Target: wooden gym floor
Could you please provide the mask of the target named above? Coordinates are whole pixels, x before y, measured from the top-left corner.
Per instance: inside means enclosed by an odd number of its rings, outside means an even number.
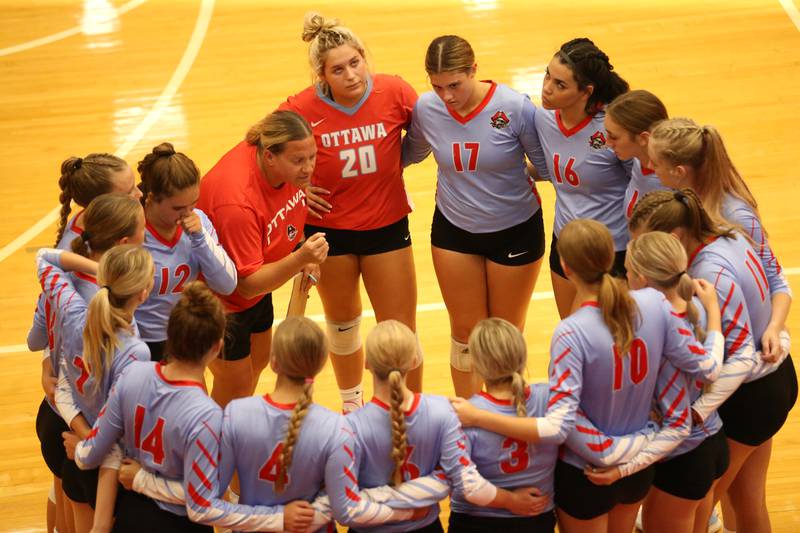
[[[299,38],[304,13],[312,9],[341,19],[366,41],[373,71],[400,74],[420,92],[428,90],[422,59],[429,40],[442,33],[456,33],[468,39],[476,50],[480,74],[528,93],[538,102],[544,66],[562,41],[587,35],[609,54],[615,67],[636,88],[647,88],[662,97],[672,116],[687,116],[719,127],[737,165],[756,195],[772,243],[796,289],[800,284],[800,240],[791,236],[800,223],[797,169],[800,80],[800,15],[792,0],[656,1],[574,2],[565,3],[512,0],[419,1],[308,0],[113,0],[0,0],[0,186],[3,216],[0,220],[0,481],[0,531],[44,531],[44,503],[51,478],[39,454],[33,423],[41,396],[39,355],[27,352],[24,343],[38,293],[33,260],[36,248],[53,245],[59,163],[67,156],[99,151],[115,152],[134,165],[154,145],[167,139],[206,170],[242,137],[247,127],[310,82],[306,45]],[[425,390],[441,394],[452,394],[448,368],[448,323],[429,257],[429,226],[434,202],[435,166],[431,160],[408,169],[405,181],[417,208],[411,220],[419,288],[419,329],[426,355]],[[796,410],[775,441],[768,483],[768,503],[775,532],[800,530],[800,418]],[[545,265],[529,310],[526,337],[530,345],[530,380],[544,380],[550,334],[558,321]],[[316,399],[330,408],[340,408],[332,373],[328,367],[318,382]],[[552,187],[540,185],[549,232],[553,209]],[[276,293],[276,310],[286,309],[287,292]],[[258,391],[262,393],[272,385],[273,376],[266,371]],[[313,296],[308,313],[318,318],[322,308]],[[792,329],[800,332],[800,319],[796,312],[789,318]]]

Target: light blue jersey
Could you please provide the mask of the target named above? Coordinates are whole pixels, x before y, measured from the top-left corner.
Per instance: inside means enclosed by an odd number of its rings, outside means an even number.
[[[624,250],[629,239],[625,214],[625,197],[630,179],[630,170],[632,163],[620,161],[611,149],[606,146],[606,132],[603,124],[605,113],[601,111],[589,117],[569,130],[562,123],[559,111],[538,110],[535,119],[536,130],[546,159],[547,172],[540,177],[551,180],[556,194],[554,233],[557,237],[565,225],[572,220],[584,218],[593,219],[606,225],[614,239],[616,251]]]
[[[179,225],[171,241],[164,240],[149,223],[146,227],[144,247],[151,253],[155,267],[155,278],[153,288],[147,300],[137,308],[135,315],[139,326],[142,339],[147,342],[158,342],[166,340],[166,329],[171,310],[180,297],[184,285],[201,277],[212,290],[219,294],[228,295],[235,290],[237,283],[237,275],[235,266],[224,249],[219,243],[213,224],[201,210],[195,208],[194,212],[200,217],[203,230],[198,233],[186,234]]]
[[[492,83],[490,90],[479,106],[465,118],[452,111],[433,91],[421,95],[413,111],[411,125],[403,143],[403,165],[420,162],[432,151],[438,165],[436,199],[436,205],[448,221],[462,229],[475,234],[499,231],[519,224],[531,218],[541,207],[535,187],[527,174],[525,160],[526,155],[541,172],[546,170],[539,140],[534,124],[534,116],[540,112],[527,97],[502,84]]]
[[[653,191],[667,189],[662,183],[660,179],[652,169],[643,167],[639,159],[634,157],[632,161],[631,178],[626,190],[624,203],[626,219],[630,219],[637,204],[645,195]]]

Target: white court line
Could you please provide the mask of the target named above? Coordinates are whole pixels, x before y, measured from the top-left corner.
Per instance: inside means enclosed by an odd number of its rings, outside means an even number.
[[[203,42],[210,23],[215,0],[202,0],[201,6],[194,29],[184,53],[172,76],[153,106],[143,120],[114,153],[123,160],[161,116],[177,92],[192,66],[198,54]],[[60,208],[59,205],[23,233],[0,249],[0,263],[26,244],[58,219]]]
[[[29,41],[24,42],[16,45],[0,49],[0,57],[9,55],[52,43],[82,33],[81,25],[79,25],[60,32]],[[132,0],[116,9],[114,17],[121,15],[145,3],[148,0]],[[103,19],[98,19],[97,22],[102,23],[108,21]]]
[[[800,12],[796,6],[794,5],[793,0],[779,0],[779,2],[788,16],[796,27],[799,32],[800,30]]]
[[[0,346],[0,358],[10,354],[24,353],[28,351],[27,345],[23,344],[16,345]],[[417,313],[436,311],[441,311],[446,309],[443,302],[438,302],[434,303],[417,305]],[[554,295],[552,291],[535,292],[532,296],[531,301],[552,299]],[[783,269],[786,276],[800,275],[800,268]],[[324,315],[322,314],[308,316],[308,318],[320,323],[324,322]],[[365,309],[362,314],[363,317],[375,317],[373,309]],[[273,324],[278,325],[282,320],[277,318]]]

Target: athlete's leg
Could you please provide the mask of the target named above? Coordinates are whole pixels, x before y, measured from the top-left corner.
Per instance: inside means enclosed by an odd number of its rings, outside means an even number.
[[[364,354],[360,342],[355,342],[358,346],[354,351],[346,347],[352,343],[344,335],[359,334],[356,321],[361,317],[362,311],[359,283],[360,269],[359,258],[351,254],[330,256],[321,265],[321,279],[317,288],[322,302],[326,319],[329,323],[329,342],[331,346],[330,357],[336,380],[346,410],[358,407],[363,402],[361,388],[364,366]],[[344,333],[340,342],[334,337]],[[344,351],[335,347],[340,344],[345,347]],[[338,324],[344,325],[341,329]]]
[[[644,500],[639,500],[641,501],[629,504],[617,504],[608,514],[608,524],[607,529],[608,533],[630,533],[634,529],[637,513]]]
[[[380,254],[359,257],[363,281],[378,322],[389,319],[394,319],[403,323],[416,332],[417,287],[412,248],[408,247]],[[422,360],[420,364],[406,376],[406,384],[413,391],[422,392]]]
[[[573,308],[576,291],[574,284],[567,279],[555,273],[551,272],[551,278],[555,299],[559,314],[562,319],[571,314]]]
[[[766,503],[766,481],[772,446],[771,438],[750,453],[727,491],[736,516],[737,533],[759,533],[772,531]],[[733,446],[730,451],[733,453]]]
[[[236,360],[226,360],[218,358],[209,364],[209,369],[214,376],[211,396],[223,409],[232,399],[249,396],[253,387],[253,375],[251,357],[249,356]]]
[[[88,503],[79,503],[68,499],[72,507],[75,527],[75,533],[89,533],[93,524],[93,517],[94,513],[91,507]]]
[[[252,381],[248,395],[252,395],[255,391],[262,371],[269,365],[271,350],[271,339],[272,335],[271,328],[263,332],[250,334],[250,339],[251,351],[250,356]]]
[[[519,266],[506,266],[486,260],[486,268],[488,292],[489,316],[502,318],[517,326],[518,330],[523,331],[530,301],[541,266],[542,258],[532,263]]]
[[[447,308],[450,320],[451,336],[454,343],[453,353],[459,350],[463,352],[470,333],[477,322],[488,317],[488,301],[485,259],[480,256],[456,252],[432,246],[432,256],[435,271],[444,302]],[[461,357],[468,360],[455,363],[460,369],[454,366],[454,361],[458,358],[457,354],[451,358],[451,371],[456,395],[467,398],[480,390],[480,382],[471,368],[468,358]]]
[[[692,500],[678,497],[652,486],[645,501],[643,519],[644,531],[648,533],[663,533],[679,532],[690,533],[693,528],[696,511],[702,500]]]
[[[605,514],[589,520],[583,520],[573,517],[561,509],[557,507],[558,527],[559,533],[607,533],[609,525],[609,515]]]
[[[709,521],[714,508],[714,492],[717,481],[715,481],[708,493],[699,503],[695,512],[693,530],[692,528],[692,533],[707,533]]]

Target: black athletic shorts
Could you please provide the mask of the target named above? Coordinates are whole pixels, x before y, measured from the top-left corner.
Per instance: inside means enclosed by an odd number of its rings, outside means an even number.
[[[409,226],[408,217],[404,216],[403,218],[392,224],[380,228],[368,230],[352,230],[328,228],[306,224],[304,231],[306,238],[318,232],[324,233],[329,246],[328,256],[335,256],[351,254],[360,256],[380,254],[406,248],[412,244]]]
[[[720,478],[728,468],[729,462],[729,450],[724,430],[720,430],[715,434],[708,437],[694,449],[665,461],[656,464],[653,486],[671,495],[690,500],[702,500],[711,488],[715,480]]]
[[[66,451],[64,447],[62,433],[70,430],[63,418],[57,413],[53,409],[49,404],[46,399],[43,399],[39,407],[36,419],[36,432],[39,439],[41,452],[47,466],[54,475],[60,479],[62,475],[63,462],[67,461]]]
[[[166,345],[166,340],[162,341],[145,342],[150,350],[151,361],[159,362],[164,359],[164,352]]]
[[[436,208],[434,212],[431,230],[431,244],[436,247],[461,253],[482,256],[493,262],[508,266],[520,266],[535,262],[544,255],[545,245],[542,210],[538,209],[529,219],[517,225],[499,231],[484,233],[471,233],[455,226]]]
[[[116,517],[112,532],[117,533],[166,532],[187,533],[213,533],[214,529],[210,526],[206,526],[191,522],[187,516],[181,516],[162,509],[150,498],[135,492],[126,490],[119,485],[115,511]]]
[[[555,514],[553,510],[531,517],[494,517],[476,516],[463,513],[450,512],[448,533],[480,533],[491,532],[514,533],[553,533],[556,523]]]
[[[619,504],[633,504],[645,498],[651,486],[656,469],[651,465],[643,470],[630,476],[624,477],[610,485],[601,486],[593,484],[580,469],[560,460],[556,464],[555,477],[555,500],[558,507],[572,517],[583,520],[589,520],[607,513]]]
[[[441,523],[438,516],[433,522],[427,525],[417,529],[410,530],[406,533],[444,533]],[[353,529],[352,527],[347,530],[351,533],[358,533],[358,530]]]
[[[63,463],[62,474],[62,484],[64,492],[68,498],[74,502],[88,504],[93,508],[95,507],[99,469],[83,470],[79,469],[74,461],[68,459]]]
[[[550,270],[561,277],[566,279],[566,276],[560,264],[560,257],[557,250],[557,237],[553,233],[551,241],[551,246],[549,258]],[[615,252],[615,256],[611,272],[612,276],[625,279],[626,275],[626,269],[624,265],[626,252],[627,251],[624,250]]]
[[[794,405],[798,394],[798,381],[790,354],[776,371],[755,381],[742,384],[720,407],[718,411],[722,419],[726,436],[735,441],[750,446],[758,446],[768,440],[778,432],[785,422],[789,412]]]
[[[227,315],[226,320],[225,342],[223,358],[227,360],[240,360],[248,356],[251,350],[250,334],[265,332],[272,327],[274,320],[274,313],[271,293],[265,295],[253,306],[245,310]]]

